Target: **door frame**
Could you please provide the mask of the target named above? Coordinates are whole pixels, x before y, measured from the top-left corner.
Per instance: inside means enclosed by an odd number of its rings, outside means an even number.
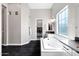
[[[36,33],[35,31],[36,35],[36,40],[37,38],[37,20],[42,20],[42,37],[43,35],[43,18],[36,18],[35,21],[35,29]]]

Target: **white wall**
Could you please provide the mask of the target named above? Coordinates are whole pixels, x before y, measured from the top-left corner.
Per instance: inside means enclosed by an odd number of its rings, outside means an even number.
[[[53,10],[51,10],[52,12],[52,18],[56,18],[56,14],[63,8],[65,7],[66,3],[54,3],[51,9]]]
[[[42,19],[43,21],[43,34],[46,33],[44,32],[48,30],[48,21],[50,20],[47,20],[51,18],[51,10],[49,9],[31,9],[30,16],[30,21],[31,33],[31,39],[37,39],[36,36],[37,38],[36,26],[37,28],[36,23],[37,18],[38,19]]]
[[[72,5],[69,5],[69,10],[68,14],[69,12],[68,17],[68,37],[73,40],[75,39],[75,29],[76,23],[75,25],[76,17],[76,7]]]
[[[30,16],[29,12],[30,12],[29,8],[27,4],[21,4],[21,44],[24,44],[29,42],[30,40],[30,39],[29,36],[30,38],[29,33],[29,14]]]
[[[1,5],[0,3],[0,56],[1,54],[1,47],[2,39],[1,41],[2,37],[2,21],[1,18],[2,20],[1,15],[2,17],[1,13],[2,15],[1,8],[2,10]]]
[[[76,34],[74,35],[77,37],[79,37],[79,4],[76,9],[76,18],[75,25],[76,23],[75,30]]]

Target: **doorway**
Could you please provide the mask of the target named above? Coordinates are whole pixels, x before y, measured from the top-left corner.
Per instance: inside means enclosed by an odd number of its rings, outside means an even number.
[[[6,6],[2,5],[2,45],[8,44],[7,43],[7,16],[6,18],[7,14],[7,13],[6,9],[7,11]]]
[[[42,24],[42,19],[37,19],[37,39],[40,39],[42,36],[43,29]]]

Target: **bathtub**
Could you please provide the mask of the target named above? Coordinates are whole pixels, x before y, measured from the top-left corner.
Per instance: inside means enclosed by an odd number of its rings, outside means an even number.
[[[62,44],[56,39],[52,36],[53,37],[47,38],[41,38],[41,55],[44,56],[63,56],[64,54],[64,50],[62,48]]]

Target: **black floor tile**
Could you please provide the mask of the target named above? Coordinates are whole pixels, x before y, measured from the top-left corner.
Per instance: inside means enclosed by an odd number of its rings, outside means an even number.
[[[40,52],[41,49],[40,44],[40,40],[35,40],[37,41],[32,41],[28,44],[21,46],[2,46],[2,56],[41,56],[41,50]]]

